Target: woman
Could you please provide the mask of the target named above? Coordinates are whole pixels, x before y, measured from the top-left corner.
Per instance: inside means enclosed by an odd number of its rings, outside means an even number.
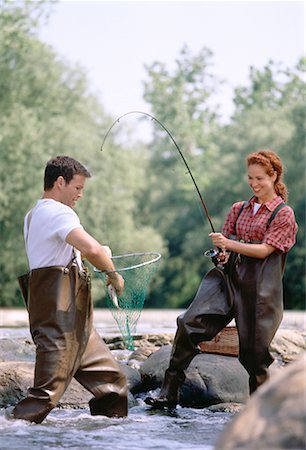
[[[186,312],[177,318],[178,328],[174,341],[169,366],[166,372],[159,398],[148,397],[145,402],[154,408],[175,407],[179,400],[179,390],[185,379],[185,371],[196,354],[200,353],[198,346],[200,341],[210,340],[235,317],[239,338],[239,360],[249,374],[249,389],[252,394],[268,377],[268,368],[274,360],[269,351],[269,346],[281,322],[283,309],[282,288],[282,278],[284,271],[286,254],[295,243],[297,228],[293,210],[285,202],[287,198],[287,189],[282,180],[283,169],[281,160],[277,154],[267,149],[250,154],[247,158],[248,176],[249,185],[254,195],[248,202],[239,202],[234,204],[228,214],[222,232],[209,234],[215,247],[220,249],[218,266],[206,274],[192,303]]]

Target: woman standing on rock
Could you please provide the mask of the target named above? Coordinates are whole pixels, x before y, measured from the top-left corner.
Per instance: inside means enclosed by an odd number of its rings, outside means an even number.
[[[185,371],[196,354],[201,353],[197,345],[202,341],[210,341],[235,317],[239,338],[239,360],[249,374],[249,389],[252,394],[268,377],[268,368],[273,360],[268,348],[281,322],[283,310],[282,281],[285,265],[286,254],[294,244],[298,227],[296,223],[293,210],[284,203],[287,199],[287,189],[282,180],[283,169],[281,160],[277,154],[267,149],[250,154],[247,158],[248,182],[254,196],[248,201],[233,204],[227,216],[221,233],[211,233],[212,243],[220,250],[218,266],[207,273],[203,279],[194,300],[186,312],[177,319],[178,327],[173,345],[169,366],[166,371],[159,397],[155,398],[148,397],[145,402],[154,408],[175,407],[179,401],[179,390],[185,379]]]

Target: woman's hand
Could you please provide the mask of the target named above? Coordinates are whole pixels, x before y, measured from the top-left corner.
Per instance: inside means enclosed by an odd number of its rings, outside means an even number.
[[[227,263],[230,255],[230,252],[223,251],[219,252],[219,253],[217,257],[219,264],[224,265]]]
[[[229,239],[225,237],[222,233],[210,233],[209,235],[212,239],[214,246],[220,249],[223,254],[226,250],[241,254],[246,256],[255,258],[264,259],[277,249],[273,246],[265,243],[261,243],[257,244],[241,242],[234,240]]]
[[[218,248],[223,252],[227,249],[227,245],[228,239],[221,233],[210,233],[209,235],[212,239],[213,245]]]

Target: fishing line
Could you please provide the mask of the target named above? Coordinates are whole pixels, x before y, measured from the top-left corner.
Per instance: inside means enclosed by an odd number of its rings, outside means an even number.
[[[167,134],[170,138],[172,142],[175,146],[184,163],[191,178],[200,200],[202,206],[211,228],[213,233],[215,233],[215,230],[212,221],[205,203],[197,184],[195,179],[183,154],[177,143],[172,135],[165,125],[152,115],[146,112],[140,111],[129,111],[119,117],[115,120],[107,131],[102,142],[101,151],[103,151],[104,144],[114,126],[119,123],[122,118],[129,115],[136,114],[142,115],[147,117],[160,126]]]

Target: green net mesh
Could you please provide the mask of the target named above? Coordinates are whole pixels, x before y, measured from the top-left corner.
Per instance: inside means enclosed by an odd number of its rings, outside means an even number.
[[[117,270],[125,280],[124,290],[121,296],[117,298],[110,289],[107,292],[106,302],[118,326],[122,336],[124,344],[127,349],[134,350],[133,335],[136,331],[137,323],[143,308],[148,286],[153,275],[158,268],[161,256],[158,252],[149,252],[145,253],[138,253],[115,256],[111,257]],[[107,274],[100,271],[96,269],[95,270],[105,283]]]

